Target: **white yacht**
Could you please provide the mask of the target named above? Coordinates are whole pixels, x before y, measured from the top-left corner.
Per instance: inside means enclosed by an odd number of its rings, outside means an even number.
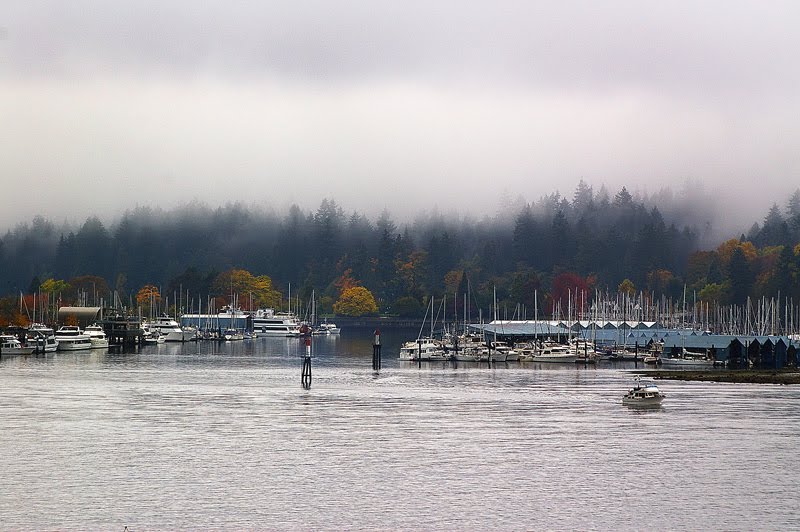
[[[488,352],[488,348],[481,335],[469,334],[465,334],[457,336],[452,336],[445,342],[444,347],[453,360],[461,362],[477,362],[483,359]]]
[[[244,339],[244,333],[236,329],[228,328],[223,333],[222,338],[226,341],[235,341]]]
[[[536,351],[531,360],[534,362],[559,363],[575,363],[576,359],[576,352],[565,345],[554,343],[547,343]]]
[[[492,362],[498,362],[519,361],[519,352],[502,341],[491,341],[487,355],[487,361],[490,357]]]
[[[87,327],[83,330],[89,337],[93,348],[105,348],[109,347],[109,340],[103,328],[98,324],[96,323]]]
[[[165,343],[166,337],[160,333],[160,331],[150,329],[148,323],[142,323],[142,328],[143,332],[142,341],[147,344],[160,343]]]
[[[55,337],[58,342],[58,350],[61,351],[87,350],[92,348],[92,344],[89,336],[82,331],[76,326],[61,326],[55,333]]]
[[[642,380],[637,377],[634,386],[624,395],[622,400],[623,404],[631,406],[659,406],[663,400],[665,396],[658,388],[654,381],[646,380]]]
[[[166,341],[170,341],[183,342],[192,340],[195,334],[193,330],[184,330],[178,322],[168,316],[160,316],[146,323],[146,327],[151,333],[155,332],[157,335],[164,336]]]
[[[29,355],[34,351],[34,347],[23,347],[20,341],[14,335],[0,335],[0,355]]]
[[[317,325],[313,330],[313,334],[318,335],[331,335],[340,333],[340,328],[335,325],[334,323],[330,323],[326,321]]]
[[[301,334],[301,324],[298,318],[294,314],[281,312],[277,313],[272,309],[258,309],[252,317],[252,322],[253,330],[257,336],[268,336],[299,337]]]
[[[417,340],[405,342],[400,348],[400,361],[414,361],[421,360],[425,361],[434,360],[446,360],[450,357],[444,350],[440,343],[433,339],[429,338],[421,338]]]
[[[42,352],[52,352],[56,351],[58,344],[53,329],[41,323],[31,323],[28,329],[28,341],[35,343],[35,350]]]

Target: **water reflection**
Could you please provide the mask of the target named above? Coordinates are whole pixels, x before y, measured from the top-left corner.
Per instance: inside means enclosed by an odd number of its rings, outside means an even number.
[[[128,352],[59,353],[40,357],[0,359],[0,461],[4,468],[0,521],[9,529],[165,529],[188,528],[243,529],[775,529],[798,528],[795,506],[790,497],[774,497],[794,483],[794,444],[800,429],[797,388],[660,381],[667,398],[661,409],[629,409],[620,402],[631,381],[630,365],[489,364],[436,362],[402,363],[396,359],[403,336],[384,333],[384,368],[378,373],[371,369],[371,331],[314,340],[313,383],[310,391],[300,388],[302,341],[277,338],[217,344],[159,344]]]

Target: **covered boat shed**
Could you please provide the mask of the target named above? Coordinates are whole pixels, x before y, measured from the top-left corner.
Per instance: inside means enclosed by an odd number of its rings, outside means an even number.
[[[72,324],[77,325],[82,328],[93,324],[102,320],[103,307],[86,307],[68,306],[66,307],[60,307],[58,311],[58,322],[62,324]]]
[[[702,334],[698,335],[678,335],[664,336],[663,341],[664,353],[678,356],[683,348],[691,351],[704,353],[710,355],[714,360],[725,361],[731,368],[746,368],[750,367],[762,369],[782,368],[788,365],[793,366],[797,364],[797,347],[789,337],[782,336],[725,335]]]
[[[523,321],[503,322],[499,321],[486,324],[473,324],[469,326],[471,332],[482,334],[486,336],[497,336],[498,338],[512,343],[533,340],[541,340],[548,339],[562,341],[566,341],[569,336],[575,334],[568,328],[554,323],[533,321]]]

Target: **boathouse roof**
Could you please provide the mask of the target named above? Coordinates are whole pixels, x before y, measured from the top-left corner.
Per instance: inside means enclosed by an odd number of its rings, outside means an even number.
[[[489,334],[495,334],[506,337],[530,337],[553,336],[569,336],[570,330],[553,322],[527,321],[497,321],[486,324],[473,324],[469,326],[473,331],[482,332]]]
[[[60,307],[58,311],[58,321],[61,323],[65,323],[68,317],[73,317],[76,319],[79,326],[84,327],[93,323],[101,319],[103,307],[86,307],[68,306],[66,307]]]
[[[742,345],[756,343],[760,345],[766,345],[770,344],[777,345],[782,342],[786,346],[791,346],[791,338],[784,336],[764,336],[742,335],[726,335],[705,334],[701,335],[689,335],[687,336],[675,335],[663,338],[664,348],[686,347],[688,349],[696,349],[727,348],[732,342],[737,341]]]

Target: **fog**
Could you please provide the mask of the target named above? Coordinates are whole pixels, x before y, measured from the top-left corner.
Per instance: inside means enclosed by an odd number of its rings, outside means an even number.
[[[800,182],[798,80],[795,52],[800,46],[795,26],[800,10],[794,2],[705,2],[700,5],[689,2],[466,2],[233,2],[69,2],[6,2],[0,8],[0,176],[6,192],[0,227],[8,227],[37,215],[80,223],[90,213],[112,220],[136,204],[173,208],[196,200],[213,206],[238,201],[284,212],[292,202],[311,210],[325,197],[373,217],[386,208],[399,220],[432,209],[478,216],[493,215],[507,207],[505,198],[532,200],[557,191],[569,198],[581,178],[597,190],[604,184],[612,195],[623,186],[646,197],[678,196],[713,218],[715,231],[738,234],[763,217],[771,204],[783,205]]]

